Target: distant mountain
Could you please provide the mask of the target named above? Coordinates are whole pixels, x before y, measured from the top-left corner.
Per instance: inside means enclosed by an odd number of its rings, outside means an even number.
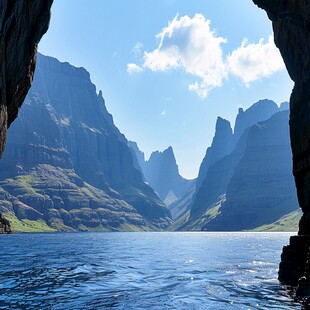
[[[181,219],[176,228],[186,230],[236,230],[251,229],[275,222],[286,214],[298,209],[295,186],[292,174],[292,164],[288,124],[288,105],[284,102],[279,109],[272,101],[265,100],[257,103],[245,111],[239,111],[236,122],[234,140],[238,137],[238,141],[232,151],[209,166],[206,176],[197,190],[186,216]],[[256,122],[257,119],[267,117],[275,111],[270,118],[262,122]]]
[[[85,69],[74,67],[67,63],[62,63],[53,58],[39,55],[34,82],[17,119],[9,131],[7,148],[0,163],[0,211],[9,215],[12,223],[18,225],[20,229],[51,229],[71,231],[78,230],[134,230],[163,229],[171,223],[170,214],[153,190],[144,182],[141,172],[134,166],[134,160],[126,139],[115,126],[111,115],[107,112],[101,91],[97,96],[95,86],[91,83],[89,74]]]
[[[188,194],[188,191],[192,191],[193,187],[194,181],[185,179],[180,175],[172,147],[168,148],[162,152],[156,151],[152,153],[148,161],[144,161],[144,153],[138,148],[137,144],[133,142],[129,142],[129,145],[136,158],[143,173],[146,181],[155,191],[162,201],[168,206],[184,196],[184,195]]]
[[[133,157],[134,163],[135,168],[140,171],[143,176],[144,180],[145,179],[144,175],[146,167],[145,159],[145,155],[144,154],[139,148],[136,142],[130,141],[128,141],[128,145],[131,151]]]
[[[257,123],[266,120],[279,111],[279,109],[277,105],[274,101],[265,99],[266,100],[261,100],[251,106],[251,107],[244,111],[242,108],[240,108],[236,119],[234,130],[234,146],[237,144],[240,138],[244,131],[244,130]]]
[[[250,128],[247,139],[244,154],[234,171],[233,175],[226,189],[226,200],[219,210],[219,215],[214,219],[202,226],[202,230],[238,230],[253,229],[257,227],[275,222],[281,217],[298,209],[298,205],[295,184],[292,173],[292,158],[291,149],[289,141],[289,114],[287,110],[276,114],[266,121],[253,126]]]
[[[197,189],[199,189],[205,178],[210,167],[217,161],[223,157],[231,152],[232,148],[233,138],[233,134],[230,123],[226,120],[220,117],[219,116],[216,123],[215,134],[211,146],[207,149],[206,154],[204,158],[200,167],[198,176],[197,181]]]

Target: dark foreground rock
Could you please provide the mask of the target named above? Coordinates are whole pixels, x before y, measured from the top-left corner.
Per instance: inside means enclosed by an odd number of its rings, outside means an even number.
[[[12,233],[10,222],[5,218],[4,218],[2,214],[0,212],[0,234],[8,234]]]
[[[297,188],[298,200],[303,213],[300,223],[298,236],[291,240],[290,245],[284,248],[282,256],[282,261],[280,265],[279,280],[285,284],[296,285],[299,278],[306,276],[301,281],[303,289],[298,292],[306,292],[305,287],[310,287],[310,274],[309,261],[305,262],[309,248],[308,240],[310,235],[310,146],[309,142],[310,136],[310,124],[309,120],[310,108],[310,39],[309,35],[310,23],[310,1],[302,0],[274,1],[262,0],[253,0],[257,5],[266,10],[268,17],[272,20],[274,33],[275,42],[281,53],[290,76],[295,84],[290,100],[290,129],[291,143],[293,155],[293,171]]]
[[[2,155],[5,145],[7,129],[17,116],[19,108],[22,104],[29,89],[33,78],[36,62],[37,45],[41,38],[48,28],[50,17],[50,10],[53,0],[2,0],[0,3],[0,81],[0,156]]]

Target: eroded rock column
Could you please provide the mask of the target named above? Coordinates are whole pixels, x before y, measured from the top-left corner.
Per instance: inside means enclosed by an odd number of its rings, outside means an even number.
[[[310,1],[306,0],[253,0],[253,2],[266,11],[273,25],[275,43],[280,50],[290,76],[295,84],[290,100],[290,132],[293,157],[293,172],[297,189],[299,203],[303,213],[299,226],[298,236],[291,237],[289,246],[284,247],[281,259],[279,274],[279,280],[284,284],[296,286],[299,279],[303,276],[309,277],[306,271],[306,267],[307,255],[309,251],[310,239]]]

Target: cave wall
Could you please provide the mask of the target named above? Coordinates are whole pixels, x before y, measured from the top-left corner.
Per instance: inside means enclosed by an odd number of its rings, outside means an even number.
[[[7,129],[17,116],[20,108],[31,85],[33,78],[36,62],[37,45],[43,35],[48,29],[50,17],[50,10],[53,0],[1,0],[0,3],[0,156],[2,155],[5,145]]]
[[[305,266],[309,250],[310,222],[310,86],[310,38],[309,34],[310,28],[310,2],[307,0],[276,0],[272,1],[268,0],[253,0],[255,4],[266,11],[273,26],[275,43],[279,49],[284,60],[286,67],[291,78],[295,83],[290,100],[290,130],[291,144],[293,156],[293,172],[296,184],[299,204],[303,212],[302,218],[300,222],[298,236],[291,237],[289,246],[284,247],[279,272],[279,279],[285,284],[296,285],[300,277],[305,275]]]

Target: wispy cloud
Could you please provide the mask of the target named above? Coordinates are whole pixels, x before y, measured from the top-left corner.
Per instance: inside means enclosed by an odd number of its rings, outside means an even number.
[[[130,75],[132,74],[141,72],[143,69],[139,66],[137,64],[131,63],[129,64],[127,64],[127,71]]]
[[[141,52],[143,47],[143,44],[140,42],[136,42],[136,43],[132,49],[131,52],[135,57],[139,57],[141,56]]]
[[[203,100],[213,88],[222,86],[224,80],[231,75],[239,77],[247,87],[253,82],[259,79],[270,76],[274,73],[285,68],[283,61],[278,51],[273,42],[273,37],[270,37],[266,44],[262,38],[257,44],[249,44],[245,38],[240,47],[235,50],[229,55],[224,55],[222,45],[226,43],[227,39],[217,35],[215,31],[211,29],[211,21],[206,19],[202,14],[196,14],[192,19],[188,15],[180,17],[177,15],[156,37],[159,42],[158,47],[154,50],[149,52],[145,52],[140,66],[132,63],[127,65],[127,70],[129,74],[142,72],[144,70],[150,70],[154,72],[161,72],[173,69],[180,69],[193,76],[194,80],[188,87],[189,90],[197,93]]]
[[[163,111],[162,109],[161,116],[165,116],[166,114],[166,110],[164,109]]]
[[[274,43],[273,36],[270,36],[266,44],[264,39],[260,39],[260,41],[256,44],[250,44],[247,39],[244,39],[240,47],[233,51],[231,55],[228,57],[227,64],[229,72],[230,72],[238,77],[243,81],[245,85],[249,86],[253,82],[262,78],[269,77],[276,72],[285,69],[284,63],[279,51],[276,47]]]

